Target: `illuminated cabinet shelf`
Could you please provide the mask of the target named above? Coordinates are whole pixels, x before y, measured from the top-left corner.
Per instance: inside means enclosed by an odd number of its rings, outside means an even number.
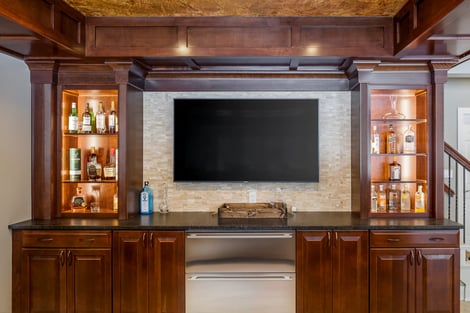
[[[352,151],[352,174],[353,210],[359,211],[362,218],[413,217],[443,217],[443,195],[444,191],[442,167],[443,145],[443,108],[442,99],[433,95],[439,90],[442,90],[445,76],[441,75],[440,68],[402,64],[393,69],[382,63],[359,63],[357,64],[358,74],[358,83],[352,91],[351,133]],[[372,194],[372,189],[385,191],[385,206],[380,206],[380,196],[376,210]],[[424,209],[415,208],[415,194],[420,188],[424,194]],[[411,206],[401,205],[401,193],[406,188],[409,192]],[[388,132],[394,132],[395,138],[390,145]],[[379,137],[380,146],[375,145],[374,134]],[[394,188],[397,192],[388,192]],[[399,171],[394,170],[399,167]]]

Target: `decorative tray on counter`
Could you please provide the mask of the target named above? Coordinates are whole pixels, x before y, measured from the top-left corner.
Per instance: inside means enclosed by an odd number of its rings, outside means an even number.
[[[218,209],[218,214],[219,218],[287,218],[288,215],[287,206],[284,202],[276,202],[272,203],[225,203],[220,207]]]

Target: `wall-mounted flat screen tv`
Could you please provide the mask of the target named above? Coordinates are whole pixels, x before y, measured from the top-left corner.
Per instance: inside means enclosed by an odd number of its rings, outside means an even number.
[[[318,99],[174,99],[174,182],[319,182],[319,152]]]

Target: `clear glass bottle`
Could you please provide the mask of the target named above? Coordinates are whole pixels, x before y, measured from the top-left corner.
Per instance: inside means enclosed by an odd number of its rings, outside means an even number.
[[[117,115],[115,107],[115,102],[113,101],[111,101],[111,107],[110,111],[108,115],[108,124],[109,132],[110,134],[114,134],[117,133]]]
[[[404,139],[403,146],[403,152],[406,153],[416,153],[416,142],[415,133],[412,127],[412,125],[409,125],[407,129],[405,131],[403,135]]]
[[[68,129],[69,133],[78,133],[78,128],[79,120],[78,122],[77,104],[74,102],[72,102],[71,107],[72,105],[72,109],[71,113],[68,118]]]
[[[416,212],[420,213],[425,212],[425,194],[422,189],[422,185],[418,185],[418,189],[415,194],[415,212]]]
[[[387,198],[386,193],[384,189],[384,185],[380,184],[379,187],[379,189],[377,193],[377,207],[378,211],[386,211],[387,207]]]
[[[391,184],[390,187],[387,192],[387,199],[388,211],[390,211],[394,212],[399,210],[400,208],[400,198],[401,200],[400,194],[400,190],[398,190],[395,184]]]
[[[143,214],[152,214],[153,212],[153,192],[149,185],[149,184],[148,180],[144,182],[144,186],[142,189],[140,193],[140,213]]]
[[[160,205],[160,213],[161,213],[165,214],[169,212],[168,203],[168,189],[166,183],[163,183],[162,186],[162,199]]]
[[[371,212],[377,212],[378,208],[378,195],[374,185],[371,185]]]
[[[405,115],[397,111],[397,105],[398,97],[395,95],[391,95],[390,97],[390,101],[391,111],[384,114],[383,119],[404,119],[405,117]]]
[[[109,162],[104,166],[103,171],[103,179],[108,180],[116,180],[116,161],[115,148],[110,148],[109,151]]]
[[[401,212],[409,212],[411,208],[411,195],[408,189],[408,185],[406,184],[405,183],[401,192],[401,202],[400,206]]]
[[[377,127],[375,124],[373,127],[373,131],[371,137],[371,154],[380,154],[380,136],[378,132],[377,131]]]
[[[388,167],[389,169],[389,180],[392,181],[400,181],[401,179],[401,165],[402,164],[398,163],[396,155],[395,157],[394,155],[393,160],[391,163],[390,162]]]
[[[391,154],[396,154],[397,152],[397,137],[394,129],[392,124],[389,124],[389,128],[386,134],[386,153]]]
[[[83,112],[82,117],[82,130],[81,132],[85,134],[90,134],[92,131],[91,119],[91,115],[89,112],[89,103],[86,103],[85,111]]]
[[[106,125],[106,115],[103,108],[103,104],[104,103],[100,102],[98,104],[98,110],[96,114],[96,130],[98,134],[105,134],[107,130]]]

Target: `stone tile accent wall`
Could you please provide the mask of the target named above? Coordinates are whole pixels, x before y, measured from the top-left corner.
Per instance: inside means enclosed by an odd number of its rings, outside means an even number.
[[[344,92],[184,92],[145,92],[144,97],[144,171],[143,180],[149,180],[155,194],[154,206],[157,211],[161,200],[162,183],[166,183],[168,187],[168,204],[171,211],[215,211],[222,204],[228,202],[248,202],[248,190],[256,190],[257,202],[268,202],[274,199],[274,193],[276,189],[281,188],[281,197],[290,207],[295,206],[298,211],[351,211],[351,166],[350,155],[351,151],[350,142],[350,92]],[[319,99],[319,121],[320,171],[320,183],[173,183],[173,102],[174,98],[314,98]]]

